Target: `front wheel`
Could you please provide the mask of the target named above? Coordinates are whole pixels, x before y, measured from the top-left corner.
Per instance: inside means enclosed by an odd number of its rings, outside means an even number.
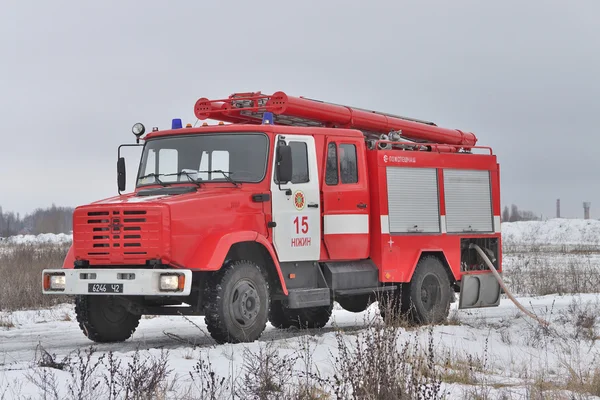
[[[75,309],[76,315],[80,328],[89,339],[99,343],[108,342],[121,342],[130,338],[138,326],[141,316],[128,311],[121,301],[112,296],[94,295],[82,295],[75,298]]]
[[[206,290],[207,305],[205,311],[205,322],[212,337],[219,343],[228,343],[251,342],[257,340],[265,329],[270,305],[269,288],[268,282],[259,266],[249,261],[236,261],[223,267],[212,276]]]

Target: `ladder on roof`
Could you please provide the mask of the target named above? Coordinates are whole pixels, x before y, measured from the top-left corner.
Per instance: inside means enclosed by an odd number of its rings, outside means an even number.
[[[226,99],[211,100],[201,97],[196,103],[194,109],[196,117],[201,120],[210,118],[232,123],[261,124],[265,112],[274,113],[274,123],[291,126],[346,128],[357,129],[363,132],[367,138],[397,141],[403,140],[415,143],[430,143],[450,145],[458,151],[462,147],[467,150],[476,145],[477,139],[473,133],[439,127],[435,123],[401,116],[300,97],[293,97],[279,91],[269,95],[258,92],[234,93]]]

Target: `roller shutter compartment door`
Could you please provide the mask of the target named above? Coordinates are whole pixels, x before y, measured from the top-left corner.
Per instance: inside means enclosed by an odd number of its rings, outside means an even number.
[[[446,212],[446,225],[448,233],[483,232],[493,232],[493,218],[491,200],[491,196],[490,175],[489,171],[477,170],[444,169],[443,173],[444,177],[444,192]]]
[[[417,168],[387,167],[388,204],[389,214],[389,233],[440,233],[439,205],[439,197],[437,177],[437,172],[435,168]]]

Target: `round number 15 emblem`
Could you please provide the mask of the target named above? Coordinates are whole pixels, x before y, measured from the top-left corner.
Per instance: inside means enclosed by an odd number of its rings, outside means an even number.
[[[304,209],[305,205],[305,197],[302,191],[299,190],[295,192],[294,197],[294,205],[297,210],[300,210]]]

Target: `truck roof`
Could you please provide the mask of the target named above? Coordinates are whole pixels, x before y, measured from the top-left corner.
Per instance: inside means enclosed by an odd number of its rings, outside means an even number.
[[[149,133],[141,140],[150,140],[158,137],[179,136],[193,134],[227,133],[238,132],[257,132],[306,135],[316,135],[339,136],[364,138],[363,134],[360,130],[343,128],[305,127],[296,126],[274,125],[262,124],[264,125],[250,124],[226,124],[220,125],[209,125],[197,127],[174,129],[155,131]]]

